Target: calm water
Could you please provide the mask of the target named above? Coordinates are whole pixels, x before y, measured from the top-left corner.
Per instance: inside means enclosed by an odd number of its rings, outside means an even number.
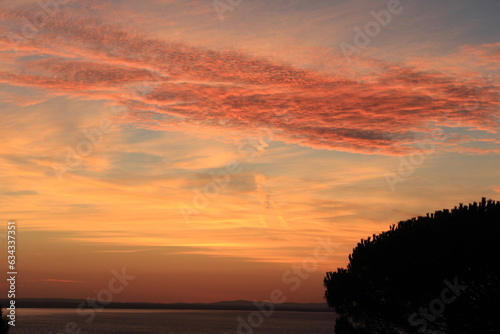
[[[238,317],[247,320],[252,311],[209,311],[187,310],[107,310],[96,312],[93,321],[87,323],[88,316],[79,316],[74,309],[18,309],[16,316],[16,327],[13,327],[9,333],[16,334],[77,334],[80,328],[80,334],[166,334],[184,333],[189,334],[222,334],[226,332],[230,334],[238,333],[247,334],[283,334],[332,334],[334,325],[334,313],[312,312],[290,312],[276,311],[269,318],[263,317],[263,323],[259,326],[243,328],[238,332]],[[70,322],[76,322],[75,329],[66,331],[65,327]],[[254,324],[258,324],[260,320],[257,316],[249,320]]]

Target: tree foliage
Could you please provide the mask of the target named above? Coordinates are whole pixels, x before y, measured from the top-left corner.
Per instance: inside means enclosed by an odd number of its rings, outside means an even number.
[[[500,319],[498,312],[500,301],[500,262],[497,257],[500,232],[500,203],[483,198],[481,202],[435,212],[424,217],[413,218],[391,226],[390,230],[361,241],[349,256],[349,263],[346,269],[340,268],[335,272],[327,273],[324,281],[326,302],[340,315],[336,324],[336,334],[365,333],[500,333]],[[447,287],[447,282],[460,284],[466,287],[456,295],[452,302],[444,303],[441,299],[451,292],[443,292]]]

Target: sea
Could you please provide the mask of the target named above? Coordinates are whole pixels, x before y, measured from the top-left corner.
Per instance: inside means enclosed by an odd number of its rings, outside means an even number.
[[[75,309],[55,309],[26,308],[16,310],[16,318],[15,327],[11,327],[9,334],[175,334],[179,333],[192,334],[314,334],[334,334],[335,312],[305,312],[277,311],[264,315],[258,311],[212,310],[165,310],[105,309],[94,313],[95,317],[91,318],[90,314],[78,315]]]

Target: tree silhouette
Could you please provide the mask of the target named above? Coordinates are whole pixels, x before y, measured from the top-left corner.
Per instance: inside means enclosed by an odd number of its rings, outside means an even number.
[[[444,210],[398,223],[390,227],[390,230],[361,241],[349,256],[347,269],[338,268],[336,272],[326,273],[324,284],[326,289],[325,296],[329,305],[340,315],[335,326],[336,334],[419,333],[500,333],[500,319],[498,312],[500,301],[500,262],[494,254],[498,254],[498,241],[500,229],[500,203],[483,198],[480,204],[475,202],[467,206],[461,205],[451,210]]]

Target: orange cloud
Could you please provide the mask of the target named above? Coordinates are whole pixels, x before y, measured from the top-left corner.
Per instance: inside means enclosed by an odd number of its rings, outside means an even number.
[[[185,124],[200,126],[215,133],[223,128],[234,132],[247,133],[263,127],[271,129],[278,140],[310,147],[372,154],[397,155],[406,154],[413,149],[412,144],[426,138],[433,128],[459,126],[494,133],[498,127],[498,94],[495,89],[475,77],[465,78],[457,77],[452,73],[445,73],[380,62],[372,70],[370,74],[354,79],[346,79],[340,75],[325,74],[296,68],[292,66],[235,52],[217,51],[154,39],[99,23],[97,19],[90,19],[64,10],[57,19],[47,22],[37,36],[22,46],[24,55],[45,53],[53,56],[31,61],[19,61],[8,70],[1,72],[0,78],[14,85],[42,88],[49,92],[98,99],[106,98],[125,105],[136,112],[127,120],[139,126],[156,130],[172,125],[180,131]],[[480,59],[489,59],[496,54],[496,46],[487,45],[473,49]],[[145,84],[151,86],[149,91],[138,94],[130,94],[130,88]],[[17,11],[3,13],[7,19],[19,19],[22,15]],[[3,36],[2,44],[14,47],[15,42]],[[78,60],[63,58],[64,54],[85,59]]]

